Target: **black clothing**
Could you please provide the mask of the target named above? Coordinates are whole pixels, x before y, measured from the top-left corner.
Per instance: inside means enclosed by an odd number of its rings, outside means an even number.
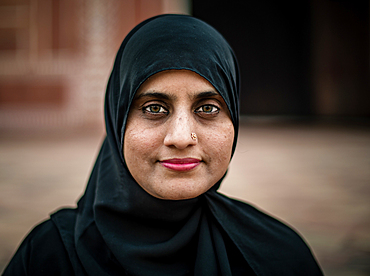
[[[209,25],[197,19],[182,15],[163,15],[146,20],[133,29],[125,39],[118,52],[106,92],[105,115],[107,136],[102,146],[84,195],[79,201],[77,209],[64,209],[52,215],[50,220],[35,229],[25,240],[9,265],[4,275],[95,275],[292,275],[323,275],[305,242],[290,228],[247,204],[229,198],[217,192],[221,179],[206,193],[193,199],[175,201],[158,199],[148,194],[135,182],[127,168],[122,152],[125,127],[130,105],[139,86],[150,76],[162,71],[186,69],[193,71],[208,80],[222,96],[228,107],[235,132],[234,151],[238,132],[239,73],[236,59],[230,47],[222,36]]]

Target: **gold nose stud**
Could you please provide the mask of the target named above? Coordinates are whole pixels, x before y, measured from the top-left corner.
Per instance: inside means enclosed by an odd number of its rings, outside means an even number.
[[[196,133],[191,133],[191,136],[192,140],[195,140],[193,141],[197,140],[197,136]]]

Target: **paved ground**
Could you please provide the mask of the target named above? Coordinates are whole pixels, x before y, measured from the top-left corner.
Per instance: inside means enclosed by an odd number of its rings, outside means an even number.
[[[326,124],[293,124],[248,122],[241,127],[239,143],[227,177],[221,188],[222,192],[250,203],[285,221],[299,231],[309,243],[324,270],[326,275],[370,275],[370,127]],[[61,132],[53,134],[38,132],[0,133],[0,272],[2,270],[27,232],[38,222],[47,218],[49,213],[61,206],[73,206],[83,191],[103,136],[101,132],[86,132],[84,133]]]

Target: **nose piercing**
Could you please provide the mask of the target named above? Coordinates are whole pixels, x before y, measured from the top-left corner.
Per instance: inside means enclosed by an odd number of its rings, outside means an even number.
[[[191,133],[191,136],[192,140],[195,140],[193,141],[197,140],[197,136],[196,133]]]

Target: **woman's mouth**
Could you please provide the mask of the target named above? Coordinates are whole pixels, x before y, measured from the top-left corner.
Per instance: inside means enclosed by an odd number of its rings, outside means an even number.
[[[180,158],[176,158],[172,159],[169,159],[161,161],[160,162],[161,165],[169,169],[177,171],[188,171],[193,169],[198,166],[201,162],[200,160],[193,158],[184,158],[178,159]]]

